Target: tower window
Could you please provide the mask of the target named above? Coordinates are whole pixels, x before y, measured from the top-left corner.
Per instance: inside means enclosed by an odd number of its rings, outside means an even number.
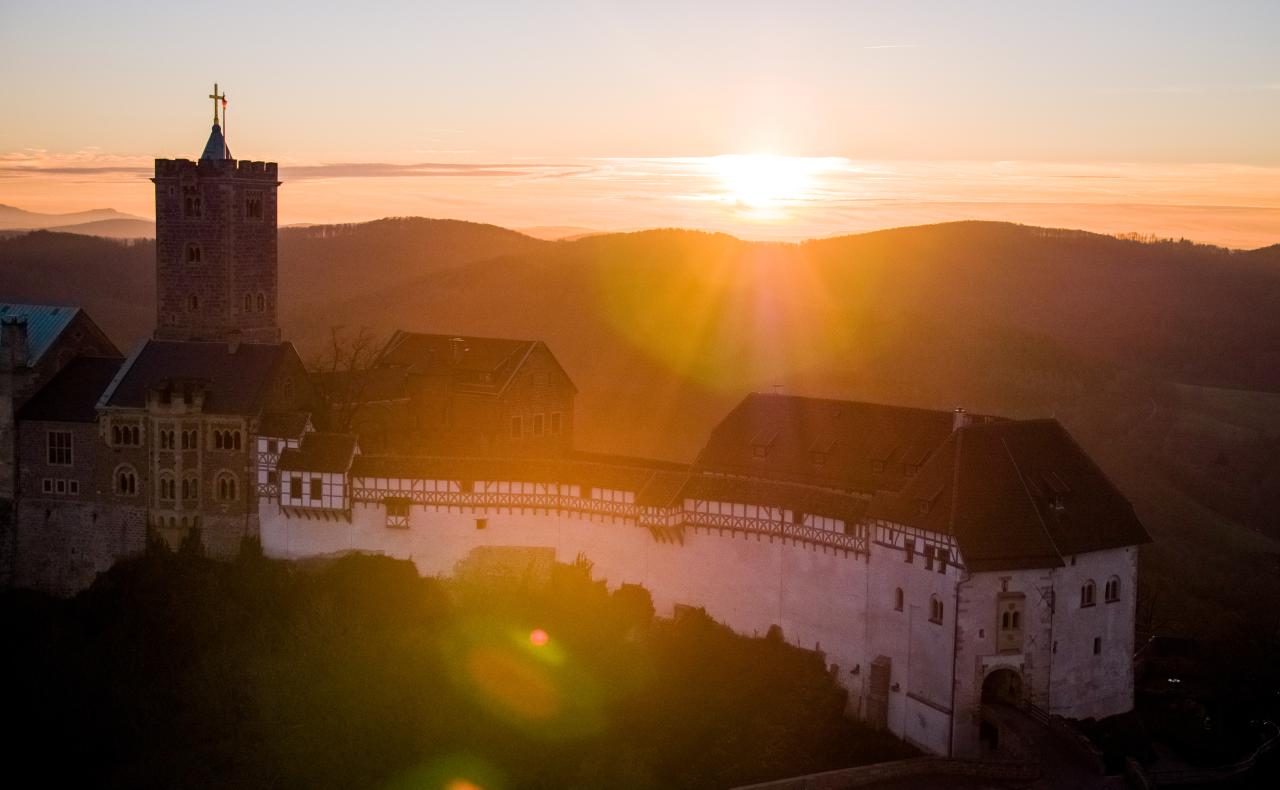
[[[252,311],[253,299],[252,294],[246,293],[243,300],[243,312],[248,313]]]
[[[189,263],[198,263],[202,261],[202,251],[199,244],[193,242],[187,244],[185,250],[185,260]]]
[[[113,476],[113,485],[114,491],[117,495],[126,496],[134,496],[137,492],[137,476],[136,472],[132,466],[124,465],[117,468]]]
[[[198,296],[192,294],[187,297],[187,307],[188,311],[193,312],[197,311],[199,308],[199,301]]]
[[[895,611],[903,611],[904,607],[904,591],[901,587],[895,589],[894,606]]]
[[[251,219],[261,219],[263,215],[262,210],[262,194],[259,192],[250,192],[246,194],[245,205],[245,217]]]
[[[202,218],[202,206],[201,197],[197,194],[184,194],[183,214],[185,218]]]
[[[265,312],[266,308],[266,298],[264,293],[259,292],[256,298],[257,312]]]
[[[217,494],[220,501],[227,502],[235,501],[237,497],[237,480],[230,472],[224,472],[218,476],[217,487]]]
[[[1102,642],[1100,637],[1095,637],[1093,641],[1093,655],[1100,655],[1102,650]]]

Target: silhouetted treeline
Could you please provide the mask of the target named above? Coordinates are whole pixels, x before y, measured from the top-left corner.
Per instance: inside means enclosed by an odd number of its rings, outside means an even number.
[[[6,593],[2,599],[8,774],[38,776],[45,786],[350,788],[389,787],[437,788],[461,778],[487,789],[528,787],[717,787],[903,756],[911,750],[889,737],[866,731],[841,717],[845,699],[819,655],[790,646],[777,637],[742,639],[695,610],[674,621],[656,620],[647,591],[627,586],[611,594],[581,565],[556,567],[542,583],[478,579],[447,583],[419,578],[411,563],[358,555],[307,568],[250,557],[232,565],[158,552],[117,566],[79,597],[65,602],[30,594]]]

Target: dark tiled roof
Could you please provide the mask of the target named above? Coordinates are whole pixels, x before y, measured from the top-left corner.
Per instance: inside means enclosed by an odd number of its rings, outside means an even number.
[[[89,357],[81,356],[73,359],[18,410],[17,419],[74,422],[94,422],[96,418],[96,404],[125,360],[118,357]]]
[[[1067,555],[1147,543],[1150,539],[1127,500],[1056,420],[1025,420],[975,425],[958,430],[902,492],[877,496],[867,516],[955,536],[967,566],[976,571],[1058,566]]]
[[[735,477],[704,473],[690,477],[680,492],[681,499],[687,498],[781,507],[800,512],[842,519],[848,524],[855,524],[866,510],[866,500],[832,491],[814,487],[749,478]]]
[[[119,382],[111,393],[106,405],[114,407],[143,408],[149,390],[167,381],[198,381],[207,393],[204,408],[206,413],[249,415],[256,414],[261,408],[263,395],[279,362],[288,354],[296,354],[291,344],[240,344],[233,350],[226,342],[190,342],[149,340],[130,361]]]
[[[865,403],[781,395],[751,393],[717,425],[697,461],[699,468],[730,474],[752,476],[867,493],[901,488],[952,432],[954,415],[950,412]],[[996,419],[972,414],[968,419],[982,422]]]
[[[304,436],[299,448],[286,450],[280,457],[279,469],[286,471],[299,471],[343,473],[349,470],[356,455],[357,445],[356,437],[348,434],[310,432]]]
[[[457,388],[476,392],[497,393],[502,391],[528,356],[539,345],[537,341],[472,337],[397,331],[380,355],[374,366],[381,368],[403,368],[414,374],[448,376]]]
[[[280,438],[297,438],[301,437],[310,421],[310,415],[305,412],[267,412],[262,415],[258,424],[257,435]]]

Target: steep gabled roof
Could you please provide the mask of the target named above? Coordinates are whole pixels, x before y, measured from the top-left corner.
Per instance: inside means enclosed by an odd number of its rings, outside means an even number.
[[[143,408],[150,389],[169,381],[199,381],[206,393],[204,412],[220,414],[254,415],[261,411],[267,388],[277,367],[287,356],[296,352],[290,343],[268,344],[242,343],[234,347],[225,342],[201,342],[148,340],[127,362],[124,371],[102,402],[105,407]]]
[[[868,510],[869,517],[955,536],[967,567],[977,571],[1060,566],[1068,555],[1147,543],[1150,539],[1127,500],[1055,419],[995,422],[958,429],[933,456],[921,473],[899,492],[878,495]]]
[[[954,415],[950,412],[886,405],[782,395],[751,393],[716,426],[697,460],[699,468],[724,474],[750,476],[866,493],[898,489],[904,486],[952,432]],[[972,414],[968,419],[981,422],[996,419]]]
[[[0,303],[0,320],[6,321],[16,319],[25,320],[27,328],[27,351],[28,365],[35,366],[47,351],[81,311],[79,307],[69,306],[6,303]]]
[[[258,423],[257,434],[261,436],[292,439],[302,437],[310,423],[310,414],[306,412],[267,412],[262,415]]]
[[[350,469],[358,450],[356,437],[349,434],[310,432],[304,436],[299,448],[286,450],[280,457],[279,468],[283,471],[299,471],[345,473]]]
[[[93,422],[97,419],[96,404],[125,360],[119,357],[91,357],[81,356],[73,359],[20,408],[16,415],[18,420],[60,421],[65,422]]]

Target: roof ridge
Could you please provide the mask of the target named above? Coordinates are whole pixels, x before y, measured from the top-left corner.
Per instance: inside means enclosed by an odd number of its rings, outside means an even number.
[[[148,338],[140,341],[126,358],[109,384],[100,397],[95,408],[105,408],[110,401],[119,385],[128,374],[148,344],[154,341]]]

